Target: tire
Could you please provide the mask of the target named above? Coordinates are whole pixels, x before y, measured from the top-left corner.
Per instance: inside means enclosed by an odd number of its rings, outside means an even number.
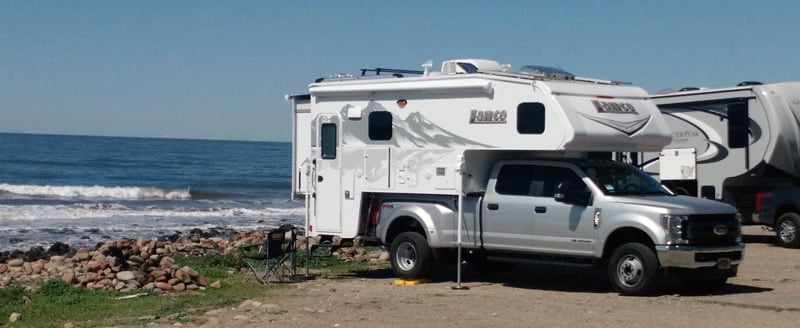
[[[608,274],[613,287],[619,294],[627,296],[639,296],[646,295],[654,290],[659,283],[659,264],[656,256],[653,250],[643,244],[637,243],[628,243],[620,246],[613,252],[608,265]]]
[[[433,266],[433,259],[432,252],[425,238],[420,234],[416,232],[403,232],[392,241],[390,248],[390,261],[393,271],[398,277],[406,279],[419,279],[427,277]]]
[[[790,248],[796,248],[800,247],[800,216],[799,214],[792,212],[781,214],[776,222],[775,229],[777,240],[777,244],[780,246]]]

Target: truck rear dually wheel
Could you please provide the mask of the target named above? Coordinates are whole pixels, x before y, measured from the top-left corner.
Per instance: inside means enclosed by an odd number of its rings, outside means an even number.
[[[409,279],[417,279],[426,277],[432,268],[433,262],[432,252],[425,238],[420,233],[408,231],[410,232],[404,232],[397,236],[392,242],[390,248],[390,262],[393,270],[398,277]]]
[[[638,243],[628,243],[620,246],[613,252],[608,265],[608,273],[613,287],[618,293],[628,296],[639,296],[647,294],[653,290],[658,284],[658,278],[659,266],[657,258],[653,250],[645,245]]]
[[[800,216],[799,214],[792,212],[781,214],[775,225],[775,229],[777,238],[777,242],[779,246],[791,248],[796,248],[800,247],[800,222]]]

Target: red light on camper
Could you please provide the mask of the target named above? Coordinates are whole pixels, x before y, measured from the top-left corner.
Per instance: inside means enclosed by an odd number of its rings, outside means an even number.
[[[309,232],[313,232],[313,225],[309,225],[308,230]]]
[[[595,97],[595,98],[602,99],[614,99],[616,98],[612,96],[598,95],[596,96]]]

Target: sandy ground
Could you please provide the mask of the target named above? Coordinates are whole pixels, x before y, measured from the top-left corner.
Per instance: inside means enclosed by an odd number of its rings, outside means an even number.
[[[786,249],[775,246],[773,234],[758,227],[745,227],[746,255],[738,275],[720,290],[707,292],[674,285],[652,297],[623,297],[613,292],[603,270],[544,265],[518,267],[512,272],[496,279],[483,278],[468,270],[464,270],[462,285],[468,289],[454,291],[456,275],[455,268],[440,268],[432,282],[413,286],[395,285],[391,270],[374,270],[361,275],[334,280],[320,279],[293,284],[264,298],[246,301],[237,307],[213,310],[204,315],[194,324],[159,323],[147,325],[153,327],[423,327],[754,327],[799,327],[800,320],[800,250]]]

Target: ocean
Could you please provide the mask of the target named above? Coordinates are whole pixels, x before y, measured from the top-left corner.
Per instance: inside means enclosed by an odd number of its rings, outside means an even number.
[[[47,248],[57,241],[74,247],[93,247],[99,243],[119,238],[157,238],[189,233],[192,229],[213,230],[245,230],[270,228],[286,223],[303,225],[303,202],[290,200],[291,175],[291,144],[287,143],[51,135],[17,134],[0,133],[0,251],[25,250],[35,246]]]

